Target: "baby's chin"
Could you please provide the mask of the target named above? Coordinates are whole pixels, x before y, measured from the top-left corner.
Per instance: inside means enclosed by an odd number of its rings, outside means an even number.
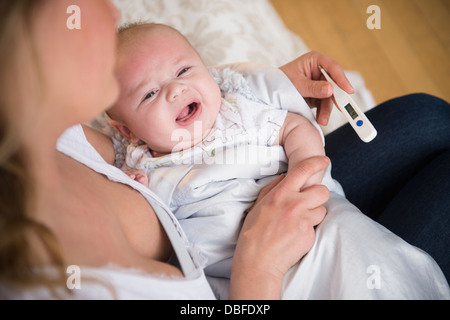
[[[172,149],[167,151],[165,150],[158,150],[160,151],[154,150],[150,150],[151,155],[155,158],[160,157],[179,152],[185,151],[192,148],[193,147],[197,144],[201,142],[201,140],[197,143],[194,142],[196,141],[188,142],[181,142],[173,147]]]
[[[172,149],[171,153],[185,151],[200,145],[203,141],[207,134],[204,136],[199,136],[201,135],[192,138],[188,143],[188,141],[184,141],[184,142],[177,145]]]

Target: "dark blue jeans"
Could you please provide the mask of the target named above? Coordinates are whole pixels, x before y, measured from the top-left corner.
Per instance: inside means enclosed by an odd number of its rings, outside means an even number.
[[[332,162],[332,176],[341,183],[348,199],[364,213],[410,243],[422,249],[431,255],[441,267],[448,281],[450,281],[450,106],[448,102],[426,94],[414,94],[387,101],[366,113],[378,132],[378,136],[371,142],[367,144],[361,141],[348,123],[326,137],[326,151]]]

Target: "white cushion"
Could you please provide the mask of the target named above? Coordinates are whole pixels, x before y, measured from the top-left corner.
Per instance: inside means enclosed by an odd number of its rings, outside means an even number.
[[[308,50],[302,40],[287,29],[269,1],[265,0],[131,0],[112,0],[122,12],[121,23],[140,21],[163,23],[172,26],[184,34],[199,53],[207,65],[212,65],[244,61],[250,61],[279,66],[295,58]]]

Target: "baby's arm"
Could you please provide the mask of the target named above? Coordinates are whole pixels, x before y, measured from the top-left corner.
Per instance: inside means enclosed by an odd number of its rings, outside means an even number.
[[[288,174],[291,168],[295,168],[303,160],[316,156],[325,156],[325,151],[321,135],[308,119],[293,113],[288,113],[285,121],[281,129],[276,143],[283,146],[289,161],[288,170]],[[305,185],[304,188],[321,183],[324,175],[324,171],[321,171],[310,178]]]

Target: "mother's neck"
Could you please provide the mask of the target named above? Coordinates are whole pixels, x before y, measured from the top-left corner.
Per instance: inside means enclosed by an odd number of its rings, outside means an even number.
[[[33,197],[38,207],[40,200],[48,197],[48,194],[56,195],[61,186],[59,159],[60,155],[56,149],[56,144],[59,137],[64,131],[66,126],[59,122],[59,120],[51,116],[46,117],[43,113],[32,121],[34,122],[26,129],[26,134],[23,140],[23,151],[26,156],[25,160],[28,168],[33,188]],[[31,212],[38,212],[37,208]]]

